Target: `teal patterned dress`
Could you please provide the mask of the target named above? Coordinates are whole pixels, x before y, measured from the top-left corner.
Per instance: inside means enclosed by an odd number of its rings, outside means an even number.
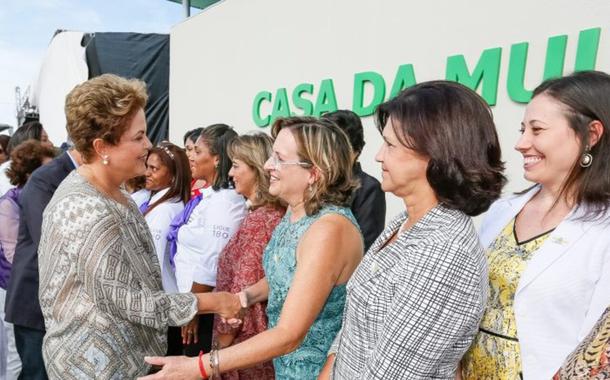
[[[317,214],[306,216],[293,223],[289,220],[291,213],[288,211],[274,231],[270,241],[265,250],[263,264],[269,286],[269,293],[267,310],[269,329],[276,326],[296,270],[296,251],[300,239],[312,224],[324,215],[333,213],[341,215],[349,219],[354,225],[358,226],[354,217],[348,208],[333,206],[324,206]],[[346,294],[345,283],[333,288],[323,308],[311,327],[300,347],[294,351],[273,360],[277,380],[295,379],[301,380],[316,379],[325,362],[328,350],[341,326]]]

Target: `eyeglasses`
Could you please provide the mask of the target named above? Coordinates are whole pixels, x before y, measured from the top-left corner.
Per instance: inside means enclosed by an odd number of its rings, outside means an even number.
[[[287,165],[298,165],[305,168],[311,167],[312,165],[311,163],[302,161],[284,161],[280,160],[278,156],[276,154],[272,154],[272,155],[269,159],[275,170],[280,171],[282,166]]]

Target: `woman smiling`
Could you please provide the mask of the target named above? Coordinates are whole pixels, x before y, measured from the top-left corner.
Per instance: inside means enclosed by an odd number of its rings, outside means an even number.
[[[499,379],[550,379],[566,357],[589,332],[610,302],[610,236],[608,232],[610,196],[610,137],[608,131],[610,120],[610,76],[600,72],[582,72],[547,81],[534,90],[533,98],[526,108],[515,149],[523,156],[524,177],[536,185],[521,193],[502,199],[493,205],[483,221],[480,234],[482,244],[487,250],[490,269],[490,295],[478,335],[463,362],[464,379],[490,378]]]
[[[325,354],[340,327],[346,292],[345,285],[362,257],[363,241],[355,219],[347,207],[356,184],[352,176],[352,153],[347,136],[335,124],[306,117],[277,119],[273,127],[274,142],[272,154],[264,166],[270,177],[269,193],[288,204],[288,211],[274,231],[263,256],[264,278],[231,297],[240,301],[245,309],[267,300],[268,330],[232,346],[195,358],[147,358],[147,362],[164,366],[160,372],[144,379],[194,379],[250,367],[273,359],[276,379],[315,379],[324,363]],[[240,312],[239,301],[234,303],[237,307],[227,307],[227,314]],[[218,293],[219,300],[226,293]]]
[[[66,98],[67,132],[85,163],[67,177],[57,189],[43,215],[42,234],[39,249],[40,287],[40,302],[45,321],[46,333],[43,344],[43,355],[49,377],[65,379],[89,378],[104,379],[130,379],[148,372],[149,368],[140,359],[147,354],[166,354],[166,326],[186,324],[197,313],[198,303],[195,294],[166,294],[163,290],[159,265],[148,227],[137,207],[122,188],[124,181],[145,173],[148,154],[151,144],[146,135],[146,121],[144,111],[147,98],[144,82],[105,74],[76,86]]]

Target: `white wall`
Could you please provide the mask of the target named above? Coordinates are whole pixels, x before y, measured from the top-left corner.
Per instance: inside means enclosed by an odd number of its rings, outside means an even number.
[[[516,140],[524,106],[509,99],[506,88],[510,48],[513,43],[529,42],[529,52],[526,70],[526,88],[532,89],[541,82],[548,37],[567,34],[568,41],[564,73],[573,71],[579,32],[586,29],[602,27],[596,69],[610,72],[610,3],[606,0],[515,0],[502,2],[485,0],[456,1],[424,0],[403,1],[325,0],[294,1],[282,0],[227,0],[174,27],[171,32],[170,110],[170,139],[180,143],[184,131],[220,121],[232,125],[240,132],[259,129],[252,121],[251,112],[254,96],[263,89],[275,94],[276,89],[286,87],[289,94],[297,84],[307,82],[315,85],[314,101],[321,79],[333,78],[339,109],[351,109],[354,73],[371,70],[382,74],[386,80],[388,94],[398,65],[412,63],[418,82],[435,79],[444,79],[447,57],[463,53],[472,71],[484,49],[502,47],[502,55],[497,102],[493,109],[503,149],[503,156],[508,164],[507,173],[510,181],[505,191],[513,191],[528,186],[522,178],[521,158],[512,148]],[[380,178],[380,168],[372,159],[381,141],[370,117],[364,119],[366,144],[361,160],[365,171]],[[402,208],[401,201],[388,194],[389,218]]]

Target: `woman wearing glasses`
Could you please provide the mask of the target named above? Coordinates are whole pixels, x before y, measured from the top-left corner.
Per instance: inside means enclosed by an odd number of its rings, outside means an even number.
[[[277,120],[272,128],[275,139],[272,156],[264,166],[270,174],[270,194],[278,197],[288,204],[287,213],[275,230],[265,251],[263,261],[266,277],[238,294],[244,308],[268,300],[269,330],[236,345],[195,358],[148,358],[147,362],[163,366],[161,372],[143,379],[201,379],[213,374],[251,366],[272,359],[277,379],[315,379],[324,363],[327,351],[340,328],[346,293],[345,285],[362,257],[363,241],[355,220],[348,207],[355,182],[351,173],[351,149],[346,135],[335,124],[311,118],[296,117]]]

